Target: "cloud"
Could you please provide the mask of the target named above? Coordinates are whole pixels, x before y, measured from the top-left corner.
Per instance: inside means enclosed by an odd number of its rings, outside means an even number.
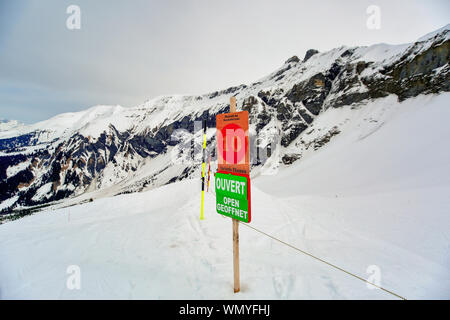
[[[449,22],[449,1],[422,2],[418,1],[377,1],[382,10],[382,26],[379,31],[367,30],[366,25],[366,9],[373,1],[355,1],[341,2],[326,0],[320,2],[304,1],[235,0],[221,1],[194,0],[190,1],[97,1],[77,0],[82,15],[81,30],[70,31],[66,27],[66,9],[73,1],[23,1],[0,2],[0,117],[13,118],[28,122],[42,120],[61,112],[79,110],[95,104],[120,104],[130,107],[160,94],[199,94],[257,80],[280,66],[286,59],[295,54],[301,57],[310,47],[324,51],[341,45],[367,45],[380,42],[397,43],[408,42]]]

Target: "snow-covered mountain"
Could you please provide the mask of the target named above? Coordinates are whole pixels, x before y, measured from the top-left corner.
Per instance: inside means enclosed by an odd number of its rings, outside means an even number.
[[[14,120],[0,119],[0,133],[6,131],[18,130],[20,128],[24,126],[25,125],[16,120]]]
[[[5,213],[13,209],[39,205],[75,196],[94,197],[98,195],[114,195],[140,191],[198,175],[199,161],[176,161],[191,151],[185,142],[190,138],[201,139],[195,132],[195,122],[207,118],[208,132],[208,145],[213,153],[215,142],[215,115],[227,111],[230,97],[236,96],[239,110],[249,110],[252,141],[261,152],[252,152],[253,175],[258,175],[262,168],[276,168],[305,160],[344,131],[353,129],[348,124],[358,109],[371,107],[374,101],[387,98],[402,101],[424,94],[439,94],[450,91],[450,24],[411,43],[402,45],[379,44],[367,47],[340,47],[324,53],[309,49],[303,60],[295,56],[286,61],[278,70],[254,83],[198,96],[167,96],[155,98],[135,107],[125,108],[118,106],[97,106],[81,112],[66,113],[32,125],[17,125],[0,124],[0,210]],[[377,108],[364,123],[367,136],[384,123],[386,113]],[[349,107],[344,118],[331,118],[334,109]],[[257,159],[257,154],[267,153],[270,144],[271,158]],[[274,138],[279,137],[279,144],[272,147]],[[185,133],[178,137],[177,132]]]

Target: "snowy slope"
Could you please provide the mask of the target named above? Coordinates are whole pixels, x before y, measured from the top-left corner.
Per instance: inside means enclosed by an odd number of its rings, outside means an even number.
[[[129,128],[132,122],[127,119],[127,114],[126,109],[120,106],[95,106],[86,110],[78,112],[64,113],[47,120],[39,122],[35,124],[18,126],[14,127],[9,130],[0,130],[0,138],[9,138],[41,130],[43,130],[47,133],[41,137],[40,142],[42,143],[51,141],[58,138],[69,137],[75,133],[78,132],[86,136],[93,136],[97,137],[112,124],[121,130],[125,130]]]
[[[16,120],[10,120],[0,119],[0,138],[2,135],[2,133],[8,131],[9,133],[7,134],[11,135],[12,130],[17,130],[25,125]]]
[[[358,106],[331,109],[317,117],[310,135],[331,124],[342,123],[343,132],[333,138],[332,142],[312,152],[305,152],[303,159],[289,166],[282,165],[276,175],[255,175],[252,187],[253,214],[251,226],[364,278],[369,278],[368,267],[375,265],[380,269],[382,286],[408,299],[448,299],[450,290],[450,232],[448,228],[450,205],[450,149],[441,147],[450,137],[450,129],[446,122],[450,115],[448,104],[450,93],[437,95],[422,95],[400,103],[391,96]],[[200,187],[196,179],[178,182],[145,192],[100,199],[84,205],[47,211],[0,225],[0,298],[51,298],[74,299],[90,298],[137,299],[141,298],[162,299],[170,298],[197,299],[396,299],[385,292],[367,288],[366,284],[240,224],[241,292],[233,295],[232,273],[231,221],[214,212],[215,198],[213,192],[206,195],[206,220],[199,221]],[[81,290],[68,290],[66,286],[68,265],[78,265],[81,269]]]

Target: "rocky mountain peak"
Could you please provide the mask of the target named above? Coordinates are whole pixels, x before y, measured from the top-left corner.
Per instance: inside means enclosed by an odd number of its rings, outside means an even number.
[[[292,63],[297,63],[301,60],[295,55],[293,56],[286,61],[285,64]]]
[[[303,61],[305,62],[309,60],[312,56],[318,53],[319,53],[319,51],[315,49],[309,49],[306,53],[304,58]]]

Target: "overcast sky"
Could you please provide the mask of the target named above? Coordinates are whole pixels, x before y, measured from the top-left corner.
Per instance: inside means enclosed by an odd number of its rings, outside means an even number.
[[[396,44],[414,41],[421,36],[450,23],[450,0],[422,1],[407,0],[385,1],[349,0],[345,1],[257,0],[178,0],[166,1],[48,0],[44,1],[0,0],[0,118],[15,119],[28,123],[39,121],[63,112],[82,110],[97,104],[119,104],[126,107],[135,105],[155,96],[170,94],[202,94],[240,84],[253,82],[278,68],[291,56],[297,55],[302,59],[307,49],[314,48],[323,51],[343,45],[368,45],[381,42]],[[67,8],[72,3],[81,8],[81,30],[70,30],[66,28]],[[366,25],[368,6],[375,4],[381,8],[381,30],[369,30]]]

